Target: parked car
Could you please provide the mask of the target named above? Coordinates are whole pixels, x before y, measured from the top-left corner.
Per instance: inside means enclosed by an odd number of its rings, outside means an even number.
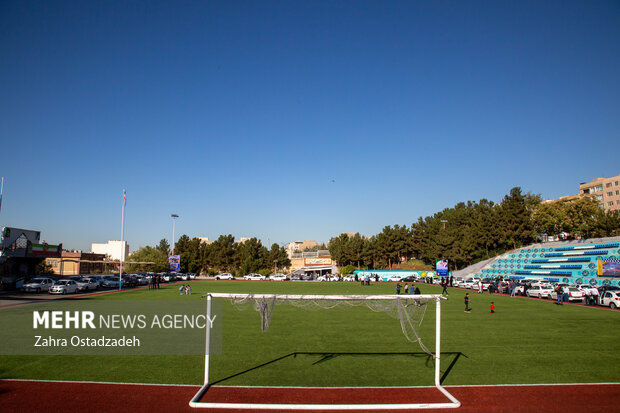
[[[83,277],[76,281],[78,288],[79,291],[82,291],[95,290],[99,288],[99,284],[96,280],[89,277]]]
[[[50,288],[54,282],[51,278],[47,277],[37,277],[30,280],[29,282],[22,285],[21,290],[25,292],[34,292],[38,293],[43,292],[48,292]]]
[[[230,273],[224,273],[216,275],[216,280],[233,280],[236,278]]]
[[[568,287],[569,291],[569,301],[582,301],[584,297],[584,296],[583,292],[576,287]],[[548,297],[554,300],[557,300],[557,294],[554,288],[552,292]]]
[[[274,274],[269,277],[271,280],[278,281],[287,281],[288,279],[288,278],[285,274],[279,273],[275,274]]]
[[[619,308],[620,306],[620,291],[615,291],[609,290],[611,291],[607,291],[602,295],[600,297],[600,305],[604,306],[608,306],[613,309]]]
[[[178,273],[177,276],[177,280],[187,281],[190,280],[189,275],[190,274],[184,273]]]
[[[526,291],[526,295],[530,297],[547,298],[549,298],[552,292],[553,292],[553,288],[549,285],[541,284],[536,284],[538,285],[533,285]]]
[[[65,279],[61,279],[52,285],[49,290],[49,294],[62,294],[77,293],[78,289],[77,283],[75,280]]]
[[[256,273],[252,273],[242,277],[246,280],[266,280],[266,276],[265,278],[263,275]]]
[[[385,281],[392,282],[401,282],[403,277],[399,275],[392,275]]]
[[[460,287],[468,289],[472,289],[475,283],[477,283],[478,280],[473,278],[469,278],[464,280],[459,284]]]
[[[405,277],[400,280],[403,282],[417,282],[419,278],[413,275],[411,275],[406,277]]]
[[[106,288],[118,288],[119,286],[119,280],[118,276],[114,276],[110,275],[111,276],[105,276],[103,282],[102,286]]]
[[[492,283],[493,279],[489,278],[485,278],[480,281],[481,283],[482,281],[483,290],[486,291],[488,290],[491,283]]]
[[[515,295],[518,295],[525,296],[527,291],[533,283],[537,282],[537,280],[523,279],[518,281],[519,284],[515,287]]]
[[[103,276],[99,275],[88,275],[88,278],[90,278],[96,281],[97,282],[99,287],[101,287],[103,284],[104,279]]]
[[[134,287],[138,284],[137,280],[137,276],[133,274],[127,274],[122,276],[122,286],[125,287]]]
[[[355,281],[355,275],[351,274],[352,275],[348,275],[344,277],[343,276],[343,281],[347,282],[351,282]]]
[[[138,275],[137,277],[136,275],[137,284],[140,285],[147,285],[149,282],[149,280],[147,276],[142,275]]]
[[[611,286],[607,285],[609,286],[602,286],[597,288],[599,291],[599,297],[603,295],[605,292],[610,291],[620,291],[620,287],[615,286]]]

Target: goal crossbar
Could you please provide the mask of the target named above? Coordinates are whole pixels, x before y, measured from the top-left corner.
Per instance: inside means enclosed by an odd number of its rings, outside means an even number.
[[[447,298],[441,295],[302,295],[268,294],[208,293],[201,297],[206,299],[206,313],[207,319],[211,319],[212,313],[212,298],[242,299],[250,297],[262,299],[297,300],[409,300],[415,301],[417,300],[436,301],[436,333],[435,352],[433,356],[435,361],[434,384],[437,389],[448,398],[450,402],[436,403],[404,403],[382,404],[295,404],[259,403],[205,402],[200,401],[211,385],[209,381],[210,347],[211,326],[208,322],[205,330],[205,348],[204,381],[203,385],[189,402],[190,407],[203,408],[264,410],[349,410],[388,410],[421,409],[456,408],[460,407],[461,403],[441,385],[440,379],[441,375],[440,365],[441,355],[441,301]]]

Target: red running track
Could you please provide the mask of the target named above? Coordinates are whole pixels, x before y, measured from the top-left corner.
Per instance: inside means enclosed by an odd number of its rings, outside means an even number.
[[[198,386],[179,386],[33,381],[1,380],[0,385],[0,412],[70,412],[83,411],[106,412],[191,412],[198,413],[206,410],[190,408],[188,402],[198,390]],[[447,388],[463,405],[454,411],[461,413],[486,412],[577,412],[620,411],[620,384],[597,384],[593,385],[538,385],[516,386],[451,386]],[[308,389],[296,388],[291,389],[214,387],[208,391],[202,401],[236,402],[325,403],[398,403],[447,401],[435,388]],[[446,412],[446,410],[425,410],[427,412]],[[231,413],[233,410],[222,410],[217,411]],[[339,410],[336,404],[333,411]],[[250,410],[240,410],[245,413]]]

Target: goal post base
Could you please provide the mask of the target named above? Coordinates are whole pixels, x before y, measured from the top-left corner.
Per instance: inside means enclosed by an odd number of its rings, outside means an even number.
[[[403,387],[393,388],[389,387],[369,388],[319,388],[287,387],[254,387],[232,386],[219,386],[203,385],[188,404],[192,407],[197,408],[251,410],[346,411],[437,409],[458,408],[462,404],[443,387],[421,387],[415,388]],[[428,399],[428,390],[436,388],[451,401],[447,402],[438,401],[441,397],[438,393],[433,398],[434,402],[415,403],[406,401],[417,391],[418,397],[424,397]],[[219,391],[218,395],[211,397],[211,401],[201,401],[206,396],[210,389]],[[239,399],[239,402],[227,402],[229,398]],[[254,397],[265,402],[250,402]],[[354,402],[361,398],[363,402]],[[359,397],[362,393],[367,397]],[[279,397],[287,400],[278,400]],[[368,399],[373,399],[371,404]],[[379,402],[386,399],[385,403]]]

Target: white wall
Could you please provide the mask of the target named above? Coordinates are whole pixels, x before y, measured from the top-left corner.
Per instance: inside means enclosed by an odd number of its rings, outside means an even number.
[[[93,253],[105,254],[110,256],[113,260],[118,260],[122,258],[123,262],[129,254],[129,246],[126,241],[111,240],[104,244],[100,243],[92,243],[91,248]]]

